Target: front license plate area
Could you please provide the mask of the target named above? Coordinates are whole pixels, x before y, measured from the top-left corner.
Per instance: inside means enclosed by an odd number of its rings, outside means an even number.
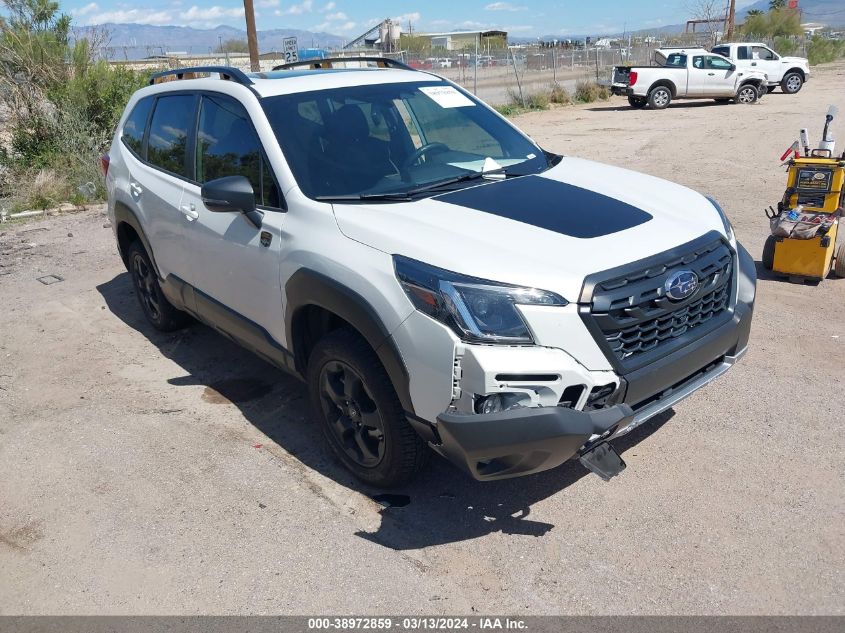
[[[609,481],[613,477],[619,474],[626,468],[626,464],[615,450],[612,445],[606,442],[602,442],[581,455],[579,459],[582,464],[586,468],[600,477],[605,481]]]

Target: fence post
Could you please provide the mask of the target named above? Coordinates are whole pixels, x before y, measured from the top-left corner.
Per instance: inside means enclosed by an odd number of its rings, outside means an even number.
[[[514,54],[512,49],[508,49],[509,53],[510,53],[515,75],[517,83],[520,96],[520,100],[522,104],[523,108],[525,108],[526,104],[521,85],[518,72],[516,67],[516,63]]]

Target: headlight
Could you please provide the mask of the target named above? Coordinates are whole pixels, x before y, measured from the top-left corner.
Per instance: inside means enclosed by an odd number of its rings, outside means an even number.
[[[394,264],[397,278],[411,301],[417,309],[450,327],[464,340],[489,343],[532,343],[533,339],[529,329],[515,305],[539,305],[564,306],[568,303],[565,299],[553,293],[532,288],[515,287],[465,276],[435,267],[401,256],[394,256]]]
[[[735,237],[733,229],[731,224],[724,211],[718,203],[711,197],[706,198],[709,200],[718,213],[723,223],[725,230],[726,235],[729,241],[733,242]]]

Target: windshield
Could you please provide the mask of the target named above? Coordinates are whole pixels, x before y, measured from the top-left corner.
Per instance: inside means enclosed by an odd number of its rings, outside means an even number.
[[[549,168],[549,159],[536,145],[474,99],[444,82],[394,83],[349,87],[263,98],[262,104],[298,184],[307,197],[318,198],[394,195],[434,191],[439,181],[454,187],[482,173],[498,171],[498,177],[536,173]]]

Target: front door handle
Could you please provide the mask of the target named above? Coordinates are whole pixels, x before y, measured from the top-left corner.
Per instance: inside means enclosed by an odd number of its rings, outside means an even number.
[[[180,210],[189,221],[198,220],[199,214],[196,210],[195,206],[192,202],[191,204],[181,205]]]
[[[757,62],[752,62],[751,66],[752,65],[753,66],[757,66]]]
[[[711,72],[707,74],[710,76],[714,76],[716,74],[712,72]]]

